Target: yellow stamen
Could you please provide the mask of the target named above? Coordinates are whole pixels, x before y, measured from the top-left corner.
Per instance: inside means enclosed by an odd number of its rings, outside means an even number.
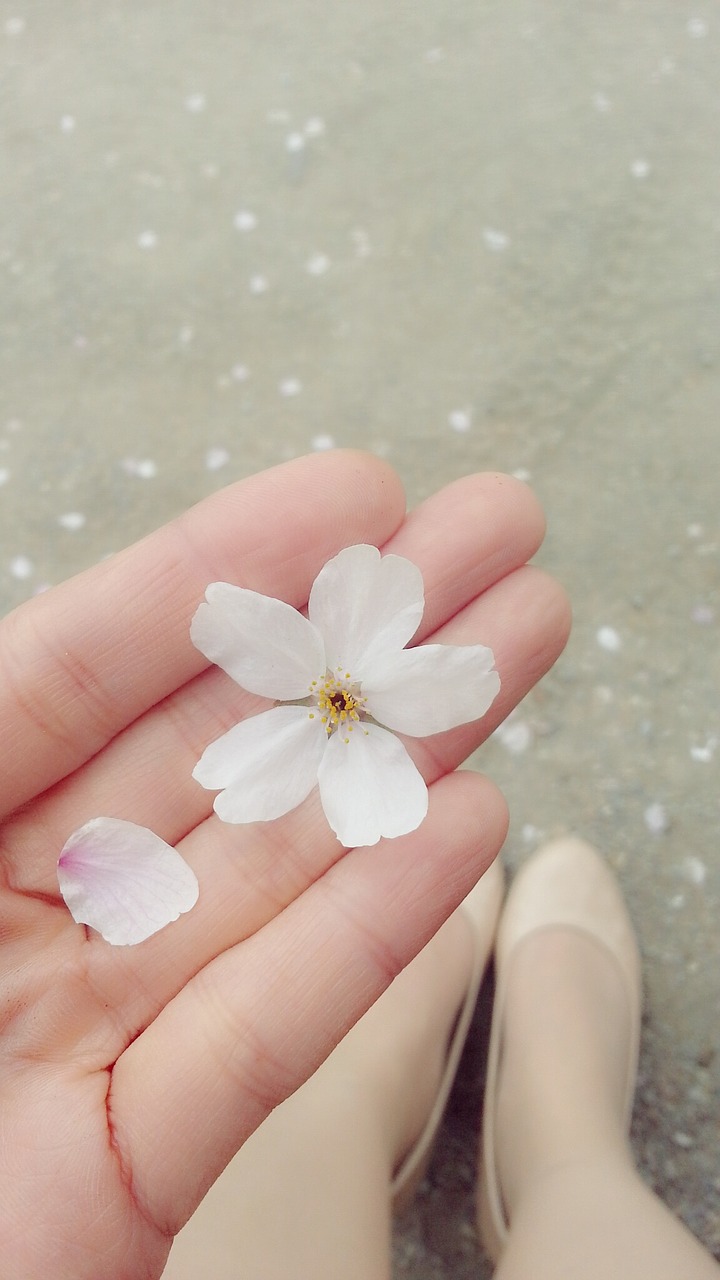
[[[321,720],[329,737],[340,726],[347,730],[364,718],[365,712],[365,700],[361,694],[359,684],[353,681],[350,673],[338,666],[334,672],[328,671],[323,679],[312,682],[315,687],[311,692],[321,714]]]

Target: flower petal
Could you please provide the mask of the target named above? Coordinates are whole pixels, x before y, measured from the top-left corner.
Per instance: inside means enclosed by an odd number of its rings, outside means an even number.
[[[106,941],[115,945],[129,945],[141,942],[192,908],[199,897],[198,882],[193,872],[177,851],[148,829],[120,819],[100,817],[90,821],[70,836],[60,855],[57,874],[61,893],[74,919],[95,929]]]
[[[318,777],[321,801],[330,826],[345,846],[366,846],[374,844],[383,837],[396,837],[417,829],[427,813],[428,795],[425,783],[401,741],[380,726],[369,724],[357,727],[344,738],[340,731],[332,735],[320,767]]]
[[[396,732],[416,737],[437,733],[480,718],[488,709],[500,689],[500,675],[493,669],[494,657],[492,650],[484,646],[426,645],[386,656],[373,665],[363,681],[363,693],[367,699],[367,711],[372,717]]]
[[[240,685],[250,692],[281,701],[308,696],[310,681],[324,674],[326,667],[322,638],[314,626],[300,613],[284,602],[228,583],[217,582],[209,585],[206,592],[206,602],[200,605],[193,618],[190,633],[193,644],[212,662],[218,665]]]
[[[294,808],[305,799],[316,784],[318,769],[328,740],[318,712],[301,706],[283,706],[249,717],[207,747],[192,775],[207,789],[226,788],[215,799],[214,808],[221,820],[234,823],[264,821],[280,817]]]
[[[403,649],[418,628],[424,608],[423,577],[416,566],[402,557],[391,555],[382,557],[375,546],[361,544],[347,548],[326,563],[313,584],[308,605],[308,617],[323,635],[328,668],[335,670],[340,664],[357,680],[361,680],[369,663],[383,652]]]

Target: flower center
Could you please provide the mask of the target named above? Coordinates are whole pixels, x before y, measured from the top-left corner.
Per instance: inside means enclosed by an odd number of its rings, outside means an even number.
[[[365,704],[366,700],[362,695],[359,682],[353,680],[351,674],[339,667],[333,672],[328,670],[323,678],[313,681],[310,687],[311,702],[317,706],[322,723],[325,727],[328,736],[341,729],[344,742],[349,742],[349,735],[358,724],[366,717]],[[310,715],[313,719],[316,712],[310,711]]]

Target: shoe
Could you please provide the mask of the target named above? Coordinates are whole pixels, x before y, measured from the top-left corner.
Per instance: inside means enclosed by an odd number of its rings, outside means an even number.
[[[496,987],[491,1028],[483,1116],[478,1197],[478,1229],[484,1248],[496,1264],[508,1239],[509,1229],[498,1178],[495,1148],[495,1115],[501,1053],[505,982],[512,955],[520,942],[533,932],[545,929],[569,928],[587,934],[605,947],[619,968],[630,1005],[631,1032],[626,1071],[625,1102],[625,1124],[629,1127],[637,1070],[641,1017],[641,965],[635,934],[617,882],[603,859],[585,842],[572,836],[547,844],[522,867],[511,887],[499,926],[495,950]]]
[[[475,942],[473,967],[468,987],[450,1038],[446,1060],[439,1088],[431,1112],[419,1137],[395,1172],[391,1184],[392,1211],[399,1215],[410,1204],[429,1167],[435,1141],[452,1088],[472,1021],[480,987],[492,949],[504,894],[505,880],[503,868],[498,856],[460,906],[472,925]]]

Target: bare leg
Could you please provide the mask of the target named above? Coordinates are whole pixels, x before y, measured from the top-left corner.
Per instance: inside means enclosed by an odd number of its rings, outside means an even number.
[[[496,1273],[498,1280],[719,1280],[720,1268],[662,1203],[644,1186],[633,1165],[624,1134],[623,1097],[629,1023],[628,1001],[619,970],[601,945],[579,932],[559,929],[529,935],[518,948],[507,976],[503,1052],[497,1104],[496,1154],[503,1197],[510,1221],[510,1237]]]
[[[196,1280],[207,1274],[218,1280],[354,1280],[387,1280],[390,1274],[391,1180],[394,1168],[421,1132],[437,1092],[452,1024],[468,984],[474,947],[468,923],[458,911],[339,1046],[313,1078],[269,1117],[229,1166],[174,1244],[165,1274],[166,1280]]]

